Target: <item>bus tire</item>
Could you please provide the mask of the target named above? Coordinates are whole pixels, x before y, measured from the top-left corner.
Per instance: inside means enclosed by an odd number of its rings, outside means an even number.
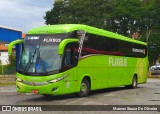
[[[90,90],[90,86],[89,81],[85,78],[84,78],[81,83],[80,88],[80,92],[76,94],[78,97],[84,97],[88,95]]]
[[[137,76],[134,76],[132,80],[132,83],[131,88],[133,89],[137,88],[138,80],[137,81]]]
[[[130,85],[125,86],[125,88],[132,89],[138,88],[137,87],[138,82],[137,84],[138,81],[137,80],[137,76],[134,75],[132,79],[132,84]]]

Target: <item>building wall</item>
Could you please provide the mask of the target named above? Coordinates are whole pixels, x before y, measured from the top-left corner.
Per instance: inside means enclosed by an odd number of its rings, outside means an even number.
[[[22,37],[22,31],[14,29],[9,28],[5,27],[7,28],[0,26],[0,41],[2,41],[11,42],[15,40],[23,38]]]
[[[0,43],[1,41],[4,42],[8,42],[9,43],[13,41],[18,39],[22,39],[22,31],[17,29],[3,26],[0,25]],[[8,59],[7,55],[8,53],[8,46],[6,51],[5,48],[6,50],[5,44],[3,45],[1,45],[0,49],[0,53],[2,53],[1,59],[3,59],[3,64],[4,64],[8,63],[6,61],[6,59]],[[16,45],[16,66],[18,63],[20,46],[18,45]]]
[[[24,39],[26,35],[26,33],[22,33],[22,38]]]
[[[8,44],[6,44],[2,43],[1,45],[0,43],[0,51],[7,51],[8,49]]]
[[[5,65],[9,64],[8,57],[8,52],[0,52],[0,57],[1,65]]]

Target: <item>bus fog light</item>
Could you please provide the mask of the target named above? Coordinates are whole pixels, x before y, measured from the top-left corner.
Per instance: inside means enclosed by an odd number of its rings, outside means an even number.
[[[52,91],[55,91],[59,88],[57,87],[55,88],[53,88]]]
[[[17,86],[18,89],[21,89],[19,88],[21,87]]]

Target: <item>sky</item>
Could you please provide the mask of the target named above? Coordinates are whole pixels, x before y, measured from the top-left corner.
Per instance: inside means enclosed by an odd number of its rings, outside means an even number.
[[[45,20],[42,18],[45,16],[45,12],[49,10],[54,7],[53,6],[54,0],[0,0],[0,9],[1,13],[0,14],[0,25],[14,28],[22,30],[23,33],[25,33],[29,30],[36,27],[45,25]]]

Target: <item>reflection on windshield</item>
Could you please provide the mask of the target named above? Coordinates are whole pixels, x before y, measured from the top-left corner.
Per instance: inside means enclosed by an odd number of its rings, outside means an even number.
[[[23,50],[19,61],[18,70],[24,73],[30,73],[34,75],[35,72],[35,74],[46,73],[50,74],[49,73],[60,69],[61,67],[61,63],[62,59],[60,55],[58,55],[58,43],[54,43],[46,44],[48,43],[42,44],[44,43],[38,43],[34,45],[32,42],[32,44],[28,43],[24,43],[24,48]]]

